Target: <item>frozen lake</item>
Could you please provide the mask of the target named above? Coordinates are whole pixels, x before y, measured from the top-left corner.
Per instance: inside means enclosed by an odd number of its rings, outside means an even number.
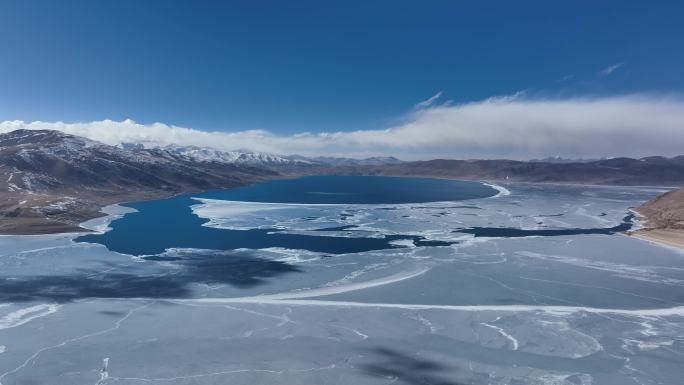
[[[0,245],[0,384],[15,384],[319,384],[680,384],[684,369],[684,253],[620,234],[632,224],[629,209],[656,195],[661,189],[512,184],[494,188],[480,183],[406,178],[321,177],[269,182],[242,189],[212,192],[106,208],[111,215],[84,224],[100,232],[87,235],[2,236]]]

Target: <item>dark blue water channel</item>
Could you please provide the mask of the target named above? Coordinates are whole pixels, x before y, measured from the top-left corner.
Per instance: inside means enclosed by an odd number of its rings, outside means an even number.
[[[455,230],[454,233],[464,233],[471,234],[477,237],[515,238],[519,237],[542,236],[546,237],[553,236],[584,235],[596,235],[594,234],[610,235],[630,230],[632,228],[634,216],[632,213],[623,218],[623,222],[613,227],[603,228],[579,228],[557,229],[524,229],[510,228],[488,227],[477,227]]]
[[[391,241],[398,239],[413,239],[416,244],[437,245],[416,236],[391,235],[380,238],[356,238],[286,234],[273,229],[231,230],[201,226],[208,221],[195,215],[189,206],[199,203],[191,197],[236,201],[286,203],[336,204],[392,204],[452,201],[490,197],[499,193],[494,188],[479,182],[416,178],[368,176],[312,176],[293,179],[267,181],[245,187],[188,194],[167,199],[130,203],[123,205],[138,210],[110,223],[111,230],[103,234],[90,234],[79,237],[75,241],[104,244],[109,250],[132,255],[152,255],[159,254],[170,248],[188,248],[226,250],[241,248],[260,248],[277,247],[307,250],[332,254],[349,253],[392,248]]]

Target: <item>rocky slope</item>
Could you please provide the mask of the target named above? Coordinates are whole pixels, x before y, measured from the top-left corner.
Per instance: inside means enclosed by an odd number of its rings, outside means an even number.
[[[117,202],[167,196],[187,191],[236,186],[279,175],[277,171],[254,164],[197,162],[193,159],[170,155],[168,151],[139,149],[127,150],[55,131],[37,131],[17,130],[0,136],[0,217],[0,233],[34,233],[75,230],[82,220],[97,216],[101,205]]]
[[[239,164],[248,165],[271,166],[279,167],[282,166],[308,165],[313,163],[304,159],[291,159],[272,154],[258,152],[244,151],[222,151],[210,148],[193,146],[170,145],[154,150],[164,152],[170,157],[177,160],[204,163]]]
[[[678,189],[663,194],[637,208],[636,211],[647,219],[646,226],[654,228],[664,228],[684,230],[684,189]]]
[[[645,224],[644,228],[631,233],[631,235],[644,239],[684,249],[684,189],[678,189],[663,194],[637,208],[635,211],[644,217]]]

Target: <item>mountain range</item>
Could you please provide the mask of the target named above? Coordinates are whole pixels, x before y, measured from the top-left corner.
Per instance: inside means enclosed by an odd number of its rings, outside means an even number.
[[[623,157],[571,163],[508,160],[504,159],[486,160],[459,160],[441,159],[372,166],[348,167],[328,170],[332,173],[367,175],[414,176],[428,177],[519,182],[596,184],[601,185],[645,185],[676,186],[684,184],[684,156],[669,158],[654,156],[637,159]]]
[[[0,135],[0,233],[47,233],[83,230],[77,225],[82,221],[99,216],[101,207],[110,203],[158,198],[185,192],[239,186],[267,179],[321,174],[418,176],[500,181],[640,185],[684,185],[684,156],[671,158],[653,157],[639,159],[619,158],[575,162],[495,160],[439,160],[404,162],[392,157],[379,157],[363,159],[277,155],[248,151],[224,151],[208,148],[178,145],[148,148],[141,144],[129,143],[112,146],[85,138],[49,130],[18,130]]]

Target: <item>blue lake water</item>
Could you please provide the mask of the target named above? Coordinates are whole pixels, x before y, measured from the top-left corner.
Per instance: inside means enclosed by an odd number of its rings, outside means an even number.
[[[488,185],[479,182],[439,179],[374,176],[309,176],[295,179],[274,180],[233,189],[215,190],[193,195],[197,197],[235,201],[285,203],[334,204],[387,204],[420,203],[447,201],[456,201],[494,196],[499,192]]]
[[[543,229],[529,230],[513,228],[497,227],[475,227],[464,229],[455,230],[454,232],[459,233],[471,234],[476,237],[486,237],[509,238],[537,236],[549,237],[552,236],[586,235],[596,234],[610,235],[630,230],[632,228],[634,216],[632,213],[623,218],[623,222],[615,226],[602,228],[580,228],[558,229]]]
[[[286,234],[274,229],[230,230],[201,226],[208,221],[193,214],[190,206],[199,203],[192,197],[234,201],[283,203],[336,204],[393,204],[456,201],[494,196],[499,192],[490,186],[477,182],[419,178],[404,178],[372,176],[312,176],[294,179],[274,180],[234,189],[218,190],[183,195],[167,199],[131,203],[123,205],[138,210],[110,223],[111,230],[103,234],[91,234],[79,237],[76,241],[99,243],[114,251],[134,255],[157,255],[169,248],[185,248],[227,250],[242,248],[260,248],[277,247],[335,254],[384,249],[395,247],[390,242],[399,239],[411,239],[417,244],[428,242],[417,236],[389,235],[379,238],[356,238]]]

